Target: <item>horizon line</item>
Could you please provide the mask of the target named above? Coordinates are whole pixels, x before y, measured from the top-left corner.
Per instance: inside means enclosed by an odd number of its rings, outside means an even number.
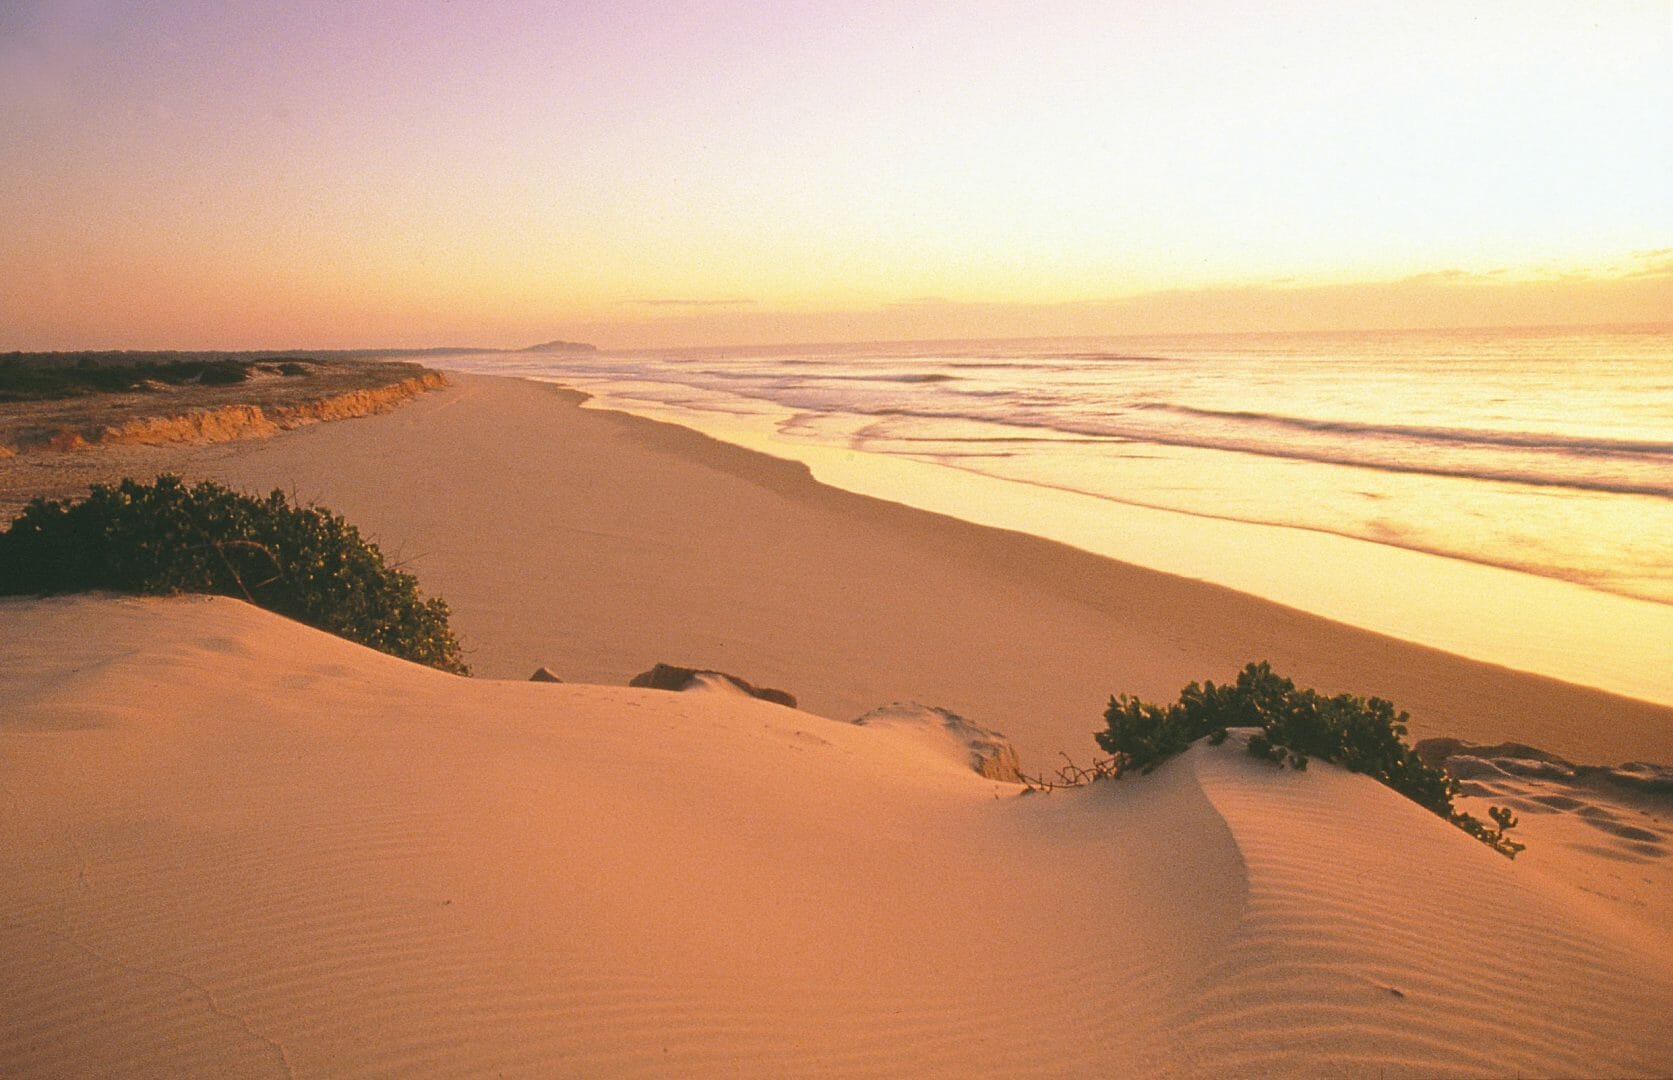
[[[1623,321],[1538,323],[1494,323],[1403,327],[1282,329],[1260,330],[1184,330],[1089,334],[890,337],[792,340],[754,343],[744,342],[620,347],[580,341],[604,352],[659,352],[679,350],[802,348],[845,345],[931,345],[960,342],[1070,341],[1123,339],[1258,337],[1314,337],[1338,335],[1390,335],[1488,332],[1657,331],[1673,333],[1673,319],[1658,321]],[[528,346],[434,345],[361,345],[322,347],[297,346],[241,348],[155,347],[113,347],[38,349],[16,348],[0,351],[0,361],[12,357],[111,354],[225,354],[230,355],[308,353],[321,354],[454,355],[476,353],[525,353]]]

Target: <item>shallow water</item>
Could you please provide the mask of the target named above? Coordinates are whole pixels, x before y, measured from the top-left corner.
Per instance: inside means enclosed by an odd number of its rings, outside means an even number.
[[[1210,336],[701,349],[577,355],[485,354],[447,359],[447,367],[550,378],[597,395],[601,404],[677,422],[810,464],[830,483],[1063,540],[1140,563],[1217,581],[1339,618],[1489,659],[1542,670],[1644,696],[1673,701],[1673,678],[1607,674],[1629,666],[1673,667],[1673,325],[1635,329]],[[1521,572],[1510,578],[1398,555],[1388,549]],[[1494,596],[1495,615],[1454,594],[1460,589]],[[1555,619],[1572,624],[1560,635],[1540,626]]]

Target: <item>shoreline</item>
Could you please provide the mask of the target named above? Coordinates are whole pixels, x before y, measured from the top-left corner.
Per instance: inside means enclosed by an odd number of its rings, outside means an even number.
[[[174,471],[255,491],[278,487],[342,514],[454,608],[454,624],[481,676],[520,679],[544,664],[571,681],[619,685],[656,662],[715,668],[795,693],[809,711],[843,721],[896,699],[942,706],[1010,735],[1030,772],[1066,753],[1088,757],[1109,695],[1126,692],[1165,703],[1190,681],[1230,679],[1246,663],[1263,659],[1304,687],[1384,697],[1412,714],[1411,737],[1451,736],[1482,743],[1519,741],[1586,762],[1673,761],[1673,708],[1480,662],[1345,625],[1230,589],[1124,563],[1027,534],[986,527],[821,484],[805,466],[727,444],[693,430],[581,404],[583,394],[524,379],[455,374],[454,385],[374,417],[308,427],[261,441],[147,449],[109,458],[112,477]]]
[[[988,474],[952,465],[782,438],[761,419],[655,405],[612,396],[607,387],[581,386],[592,407],[682,426],[768,456],[802,462],[824,484],[981,525],[1029,533],[1118,561],[1226,587],[1345,624],[1477,660],[1673,708],[1673,607],[1511,567],[1307,527],[1209,516]],[[552,385],[570,386],[557,376],[529,376]],[[1607,639],[1613,647],[1601,654],[1592,643]]]

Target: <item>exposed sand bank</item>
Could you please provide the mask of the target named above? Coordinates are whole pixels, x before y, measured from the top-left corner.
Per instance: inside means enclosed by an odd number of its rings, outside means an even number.
[[[1517,740],[1587,762],[1673,761],[1673,710],[1471,661],[1336,624],[1239,593],[1114,562],[1029,536],[984,528],[818,485],[802,467],[720,443],[682,428],[576,406],[577,395],[518,380],[457,376],[456,385],[379,416],[298,430],[267,440],[191,448],[129,448],[95,455],[114,477],[171,469],[261,492],[278,486],[342,513],[451,603],[470,660],[479,675],[522,678],[543,664],[570,681],[619,684],[658,661],[722,670],[789,691],[812,713],[846,720],[890,701],[913,700],[946,707],[1012,737],[1028,769],[1048,765],[1060,751],[1089,756],[1108,695],[1123,691],[1168,700],[1189,680],[1230,678],[1246,662],[1265,658],[1303,685],[1386,697],[1412,712],[1414,736],[1453,735],[1484,743]]]
[[[439,373],[429,373],[383,386],[264,407],[257,405],[228,405],[167,416],[151,417],[98,426],[86,431],[64,432],[48,441],[53,449],[70,450],[105,444],[130,444],[151,445],[173,443],[200,444],[264,437],[307,424],[367,416],[392,409],[417,394],[447,385],[447,378]]]
[[[305,370],[301,377],[276,377],[258,372],[246,382],[227,385],[156,385],[152,391],[111,393],[44,401],[8,402],[0,406],[0,459],[24,457],[0,471],[0,512],[9,515],[35,494],[60,496],[103,476],[121,460],[108,456],[116,448],[175,445],[200,445],[266,437],[309,424],[368,416],[393,409],[416,395],[449,385],[446,375],[410,364],[336,361],[328,364],[291,362]],[[91,460],[63,456],[95,448],[107,454]]]
[[[1665,928],[1631,919],[1609,902],[1501,857],[1374,782],[1328,767],[1279,772],[1228,746],[1196,749],[1148,777],[1035,797],[978,776],[943,743],[898,724],[846,725],[740,695],[460,679],[398,661],[223,598],[140,599],[0,600],[0,1072],[8,1076],[739,1075],[1658,1075],[1673,1067],[1673,953]]]

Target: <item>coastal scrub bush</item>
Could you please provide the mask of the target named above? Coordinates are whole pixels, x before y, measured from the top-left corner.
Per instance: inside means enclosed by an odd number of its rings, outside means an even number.
[[[380,651],[450,672],[468,674],[444,601],[420,596],[415,577],[387,565],[380,551],[340,517],[318,507],[291,506],[280,490],[259,499],[208,481],[189,487],[177,476],[165,475],[148,484],[126,479],[116,486],[97,485],[79,502],[35,499],[0,536],[0,595],[50,594],[99,589],[142,594],[193,592],[232,596]]]
[[[128,362],[103,362],[88,354],[72,365],[21,362],[14,353],[0,362],[0,402],[15,402],[64,399],[101,393],[119,393],[150,389],[154,384],[224,386],[246,382],[250,376],[251,361],[235,359],[147,360]]]
[[[1249,753],[1277,765],[1304,769],[1312,757],[1370,776],[1510,857],[1525,847],[1504,835],[1516,822],[1510,811],[1496,806],[1489,811],[1497,829],[1454,807],[1459,783],[1442,769],[1426,765],[1404,741],[1409,716],[1385,700],[1342,694],[1328,698],[1311,689],[1299,689],[1263,662],[1246,666],[1233,684],[1189,684],[1175,703],[1160,707],[1126,695],[1112,698],[1105,714],[1106,729],[1095,736],[1101,748],[1118,758],[1120,772],[1135,768],[1145,774],[1203,737],[1222,743],[1230,727],[1255,728],[1248,741]]]

